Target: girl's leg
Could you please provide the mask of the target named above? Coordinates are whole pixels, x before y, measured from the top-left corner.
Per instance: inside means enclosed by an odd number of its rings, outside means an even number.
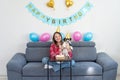
[[[60,70],[60,64],[61,64],[61,68],[66,68],[67,67],[74,66],[75,65],[75,61],[73,60],[71,60],[71,64],[70,66],[70,62],[65,62],[59,64],[57,63],[53,63],[53,69],[55,72]]]
[[[49,57],[45,57],[43,58],[42,59],[42,63],[45,64],[53,65],[57,62],[51,62],[49,61]],[[48,64],[48,62],[49,62],[49,63]]]
[[[70,66],[70,62],[63,62],[61,68],[70,67],[71,66],[75,66],[75,60],[71,60],[71,64]]]
[[[51,64],[51,62],[49,62],[49,57],[45,57],[42,59],[42,63],[45,64],[44,67],[45,69],[49,68],[49,69],[53,68]],[[49,64],[49,65],[48,66],[48,64]]]
[[[51,64],[53,65],[53,69],[55,72],[60,70],[60,63],[54,62]]]
[[[45,64],[47,64],[49,60],[49,57],[43,57],[42,59],[42,63]]]

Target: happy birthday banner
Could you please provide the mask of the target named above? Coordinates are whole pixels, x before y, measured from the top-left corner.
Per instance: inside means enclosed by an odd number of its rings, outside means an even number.
[[[34,16],[38,19],[42,21],[44,23],[49,24],[47,25],[58,26],[63,26],[68,25],[72,23],[75,23],[76,21],[81,19],[93,6],[91,3],[87,2],[85,4],[79,11],[68,17],[62,18],[54,18],[49,16],[45,14],[41,11],[36,8],[32,2],[31,2],[25,7],[27,8],[29,12],[31,12],[33,16]]]

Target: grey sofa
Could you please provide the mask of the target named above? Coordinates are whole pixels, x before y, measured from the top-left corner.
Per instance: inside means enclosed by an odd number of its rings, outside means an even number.
[[[105,53],[103,52],[97,53],[96,50],[95,46],[95,42],[89,41],[91,42],[87,42],[82,41],[78,42],[72,42],[73,50],[73,58],[76,62],[75,66],[73,67],[72,68],[72,80],[116,80],[117,70],[118,64],[109,56]],[[28,42],[27,45],[26,52],[24,53],[16,53],[11,59],[8,63],[7,66],[7,72],[8,80],[47,80],[47,69],[44,69],[44,66],[41,61],[43,57],[49,56],[49,49],[51,42],[44,42],[46,43],[40,42]],[[59,76],[60,74],[58,70],[58,72],[54,72],[51,68],[49,71],[50,75],[50,79],[48,80],[59,80]],[[69,80],[70,75],[69,77],[70,70],[67,69],[69,68],[65,68],[63,69],[62,70],[62,80]]]

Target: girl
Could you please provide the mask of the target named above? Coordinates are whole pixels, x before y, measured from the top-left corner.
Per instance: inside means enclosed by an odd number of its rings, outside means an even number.
[[[50,47],[50,61],[52,62],[49,62],[49,66],[48,67],[47,63],[49,59],[48,57],[44,57],[42,60],[42,62],[46,65],[44,66],[45,70],[47,68],[53,68],[53,69],[55,72],[59,70],[60,70],[60,65],[57,61],[56,63],[56,55],[60,55],[62,51],[61,47],[63,42],[62,41],[62,37],[61,33],[57,32],[56,31],[53,35],[53,42]],[[70,67],[70,62],[62,62],[61,64],[61,68]],[[70,58],[72,58],[72,51],[69,47],[67,50],[68,50],[68,55],[69,53]],[[72,66],[76,65],[75,64],[75,62],[73,59],[72,61]]]

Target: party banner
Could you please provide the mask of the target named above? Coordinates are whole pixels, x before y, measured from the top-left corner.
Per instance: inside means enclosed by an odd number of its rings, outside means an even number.
[[[93,6],[91,3],[87,2],[85,4],[79,11],[68,17],[62,18],[54,18],[49,16],[45,14],[41,11],[36,8],[32,2],[31,2],[25,7],[27,8],[29,12],[31,12],[32,15],[36,17],[36,18],[40,20],[44,23],[49,24],[47,25],[58,26],[63,26],[71,24],[71,23],[75,23],[76,21],[81,19]]]

